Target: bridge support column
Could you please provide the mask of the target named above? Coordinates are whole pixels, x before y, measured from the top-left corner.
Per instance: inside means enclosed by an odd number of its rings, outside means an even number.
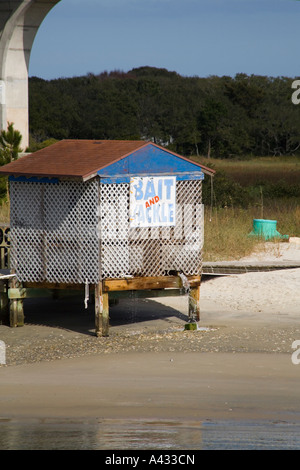
[[[21,147],[24,151],[29,143],[28,92],[28,71],[31,51],[34,39],[39,28],[46,15],[61,0],[1,0],[0,5],[0,129],[6,129],[8,121],[14,123],[14,128],[20,131],[23,137]]]

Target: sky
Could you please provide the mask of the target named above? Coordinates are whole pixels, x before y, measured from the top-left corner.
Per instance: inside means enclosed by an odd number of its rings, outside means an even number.
[[[32,49],[28,76],[36,76],[47,80],[64,77],[82,76],[89,73],[98,74],[104,71],[120,70],[126,72],[136,67],[147,66],[163,68],[174,71],[183,76],[234,76],[238,73],[272,76],[283,76],[295,78],[300,76],[300,62],[299,58],[300,40],[300,1],[296,0],[61,0],[49,13],[39,28]]]

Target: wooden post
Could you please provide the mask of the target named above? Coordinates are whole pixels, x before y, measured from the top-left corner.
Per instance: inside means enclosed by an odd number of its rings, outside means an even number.
[[[95,285],[95,330],[97,336],[109,336],[109,296],[108,292],[103,292],[102,286],[102,282]]]
[[[4,280],[0,282],[0,325],[9,325],[9,311],[8,290],[8,280]]]
[[[200,319],[200,285],[191,288],[189,294],[189,315],[190,319],[194,319],[197,321],[201,320]]]
[[[26,295],[26,291],[22,288],[22,284],[18,282],[14,277],[10,283],[8,291],[8,296],[10,303],[9,307],[10,311],[10,327],[17,327],[24,326],[24,315],[23,300]]]
[[[101,306],[100,308],[101,302],[101,294],[100,283],[96,284],[95,285],[95,331],[97,336],[99,336],[100,330],[100,324]]]

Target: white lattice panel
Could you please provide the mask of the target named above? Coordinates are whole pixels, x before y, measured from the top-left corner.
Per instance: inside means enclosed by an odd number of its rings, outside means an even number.
[[[174,271],[183,271],[186,275],[200,274],[202,263],[201,253],[203,244],[203,207],[201,203],[201,181],[179,181],[176,186],[177,195],[176,214],[176,227],[164,227],[130,228],[128,219],[129,207],[129,184],[100,184],[100,198],[101,226],[100,230],[101,246],[101,270],[103,278],[116,278],[126,276],[162,276]]]
[[[117,278],[123,277],[129,274],[130,270],[129,231],[129,184],[100,184],[100,197],[99,206],[100,224],[99,235],[101,242],[101,269],[102,277]]]
[[[16,182],[11,182],[11,237],[12,243],[11,264],[20,281],[74,283],[97,282],[99,277],[99,242],[96,232],[98,218],[97,214],[98,200],[98,185],[96,180],[88,183],[72,182],[68,181],[55,184]]]

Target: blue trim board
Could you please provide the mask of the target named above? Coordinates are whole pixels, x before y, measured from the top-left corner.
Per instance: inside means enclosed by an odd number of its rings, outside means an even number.
[[[28,178],[24,176],[14,177],[16,176],[9,176],[9,181],[12,182],[32,182],[36,183],[53,184],[58,184],[59,181],[58,178],[49,178],[45,177],[41,178],[35,177],[30,177]]]

